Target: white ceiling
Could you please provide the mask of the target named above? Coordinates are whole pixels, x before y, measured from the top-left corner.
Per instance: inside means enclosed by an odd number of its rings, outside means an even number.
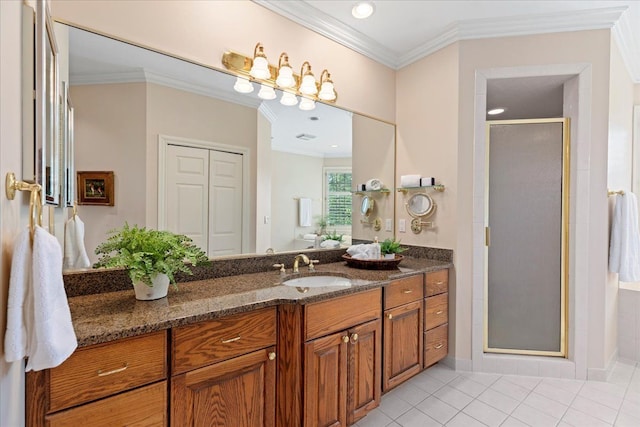
[[[252,0],[263,6],[327,37],[394,69],[399,69],[457,40],[593,29],[612,28],[634,81],[640,84],[640,0],[616,1],[577,1],[544,0],[530,1],[460,1],[380,0],[374,1],[376,11],[370,18],[361,21],[351,16],[351,9],[357,1],[307,0]]]

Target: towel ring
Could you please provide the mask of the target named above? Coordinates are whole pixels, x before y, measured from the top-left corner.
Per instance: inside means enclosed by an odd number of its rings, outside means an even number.
[[[31,193],[30,197],[29,220],[31,242],[33,239],[36,225],[42,226],[42,195],[41,186],[36,183],[31,183],[17,180],[13,172],[8,172],[6,176],[5,185],[5,189],[6,195],[9,200],[14,200],[15,198],[16,191],[30,191]]]

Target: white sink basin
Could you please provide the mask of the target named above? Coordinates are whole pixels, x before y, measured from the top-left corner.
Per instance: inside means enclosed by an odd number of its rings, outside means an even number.
[[[328,286],[337,287],[351,287],[351,280],[347,278],[337,276],[321,275],[314,275],[312,276],[306,276],[287,280],[283,282],[284,285],[294,287],[324,287]]]

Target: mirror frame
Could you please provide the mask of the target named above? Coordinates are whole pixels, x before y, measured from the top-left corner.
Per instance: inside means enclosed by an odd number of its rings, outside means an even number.
[[[411,217],[416,218],[421,218],[428,217],[435,212],[436,206],[432,198],[428,194],[424,193],[417,193],[412,195],[405,204],[407,212]],[[412,206],[412,202],[418,199],[418,197],[428,199],[429,205],[427,209],[422,211],[416,211]]]
[[[362,198],[360,211],[362,215],[366,218],[368,218],[372,213],[375,207],[375,202],[373,198],[367,195],[366,195]]]

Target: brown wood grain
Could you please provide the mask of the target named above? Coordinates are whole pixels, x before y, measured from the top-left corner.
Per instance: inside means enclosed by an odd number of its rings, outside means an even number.
[[[421,274],[401,279],[395,280],[385,287],[384,288],[384,308],[385,310],[418,300],[423,299],[424,275]]]
[[[171,379],[171,397],[173,404],[171,410],[171,426],[244,427],[274,427],[275,421],[276,361],[269,358],[269,354],[275,351],[275,346],[259,350],[179,375]]]
[[[431,297],[425,298],[425,305],[424,320],[425,330],[431,329],[446,323],[448,323],[448,293],[443,293]]]
[[[94,402],[46,416],[46,425],[52,427],[86,426],[97,427],[127,426],[146,427],[167,425],[167,381],[163,381],[123,393]]]
[[[423,304],[421,300],[384,311],[384,333],[383,337],[384,349],[383,390],[388,391],[402,383],[422,370],[423,364]]]
[[[276,344],[276,307],[264,309],[225,317],[213,320],[175,328],[172,331],[173,342],[172,361],[172,375],[182,373],[259,349]]]
[[[348,347],[347,414],[347,425],[354,424],[372,410],[379,406],[381,394],[382,338],[382,327],[380,318],[358,326],[349,330],[350,341]]]
[[[448,269],[444,269],[433,272],[427,273],[425,277],[425,296],[431,296],[446,292],[448,291]]]
[[[159,331],[151,334],[83,348],[73,353],[70,358],[59,366],[49,370],[50,380],[50,405],[48,413],[71,407],[166,378],[167,374],[167,359],[166,350],[167,344],[166,331]]]
[[[305,340],[309,340],[346,329],[352,326],[381,317],[381,289],[378,288],[359,293],[336,298],[306,305],[304,309],[304,316]]]
[[[425,341],[424,364],[425,368],[432,365],[447,356],[448,350],[448,323],[425,332]]]
[[[25,426],[40,427],[45,425],[45,416],[49,408],[49,395],[48,390],[49,374],[49,370],[44,370],[40,371],[31,371],[26,374],[25,391],[25,411],[26,409],[25,420]]]
[[[302,426],[302,398],[303,376],[302,365],[303,361],[302,316],[302,307],[297,304],[283,304],[278,307],[278,355],[277,359],[278,363],[277,406],[276,423],[278,427]]]
[[[310,341],[305,344],[305,359],[304,370],[305,374],[304,411],[304,427],[341,427],[347,425],[346,413],[347,403],[347,343],[342,339],[349,336],[347,332],[339,332],[331,335]]]

